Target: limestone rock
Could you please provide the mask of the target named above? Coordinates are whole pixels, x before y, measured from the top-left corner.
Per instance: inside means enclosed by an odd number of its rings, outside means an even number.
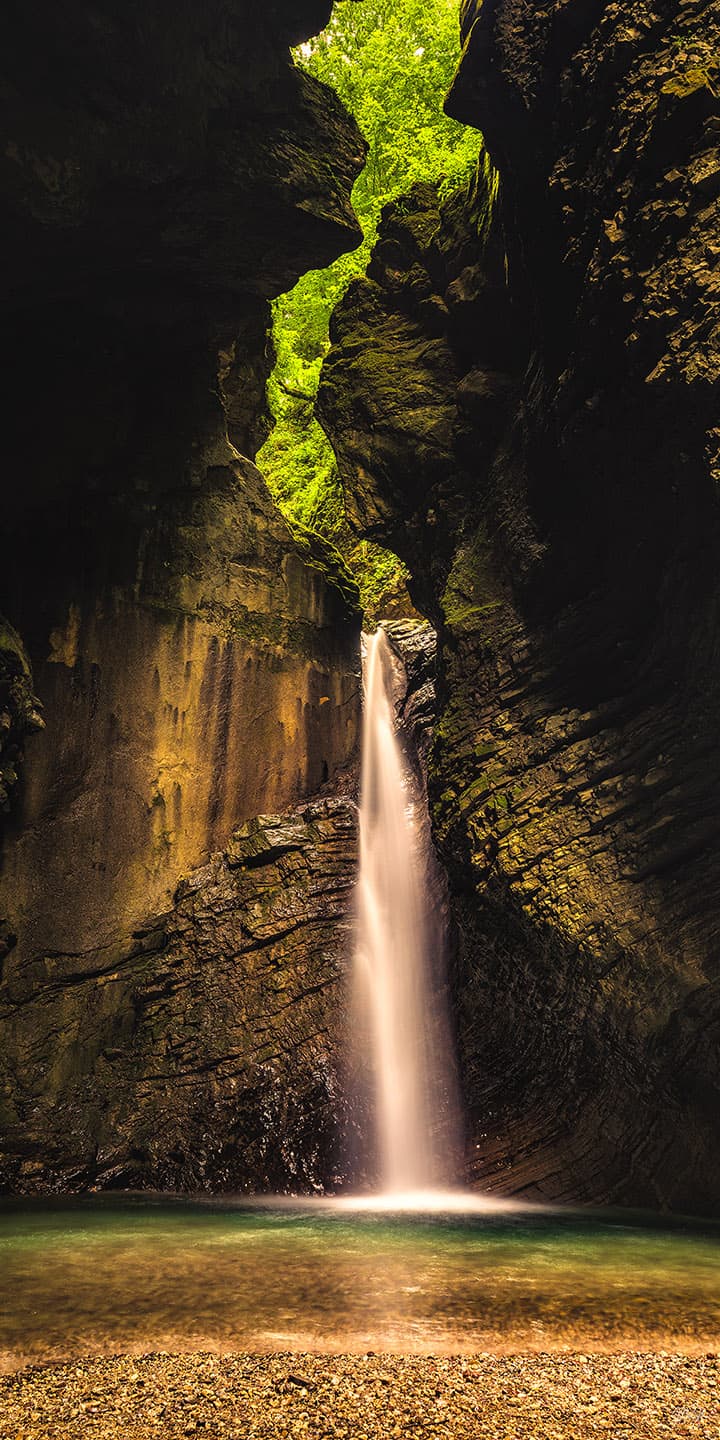
[[[116,946],[150,911],[166,908],[180,874],[206,860],[241,820],[309,795],[346,763],[357,742],[359,709],[359,616],[354,621],[330,577],[298,552],[257,471],[226,447],[209,458],[203,484],[174,505],[174,515],[146,534],[141,594],[100,586],[69,606],[63,623],[51,632],[49,656],[36,664],[36,681],[45,699],[46,730],[34,742],[23,791],[10,823],[2,887],[3,909],[19,939],[11,967],[45,969],[51,956],[73,953],[77,969],[95,970],[107,945]]]
[[[492,345],[490,317],[507,342],[508,318],[501,250],[486,236],[491,203],[485,171],[461,195],[441,206],[434,186],[418,183],[401,202],[386,207],[367,277],[354,283],[336,309],[331,324],[332,348],[323,366],[317,413],[335,448],[351,524],[361,535],[381,539],[404,558],[412,570],[411,595],[426,613],[437,615],[435,595],[451,564],[454,528],[462,522],[467,490],[475,484],[475,456],[468,467],[462,450],[469,428],[463,399],[485,387],[481,408],[485,429],[491,434],[501,430],[513,384],[510,373],[497,374],[498,356],[493,354],[494,372],[479,364],[468,374],[465,321],[459,314],[482,292],[487,323],[474,342],[474,352],[480,359]]]
[[[403,662],[406,676],[406,690],[400,701],[399,717],[415,754],[425,767],[437,717],[436,677],[437,655],[437,635],[428,621],[399,620],[383,622],[383,627],[393,647]]]
[[[215,0],[197,16],[157,1],[129,12],[106,0],[97,8],[75,3],[61,20],[49,4],[6,19],[2,61],[9,142],[2,156],[4,341],[12,361],[3,395],[3,434],[11,483],[5,501],[0,587],[5,611],[26,645],[48,728],[29,748],[26,782],[6,837],[1,907],[19,941],[11,966],[45,966],[53,955],[74,953],[78,967],[92,972],[105,948],[123,942],[146,914],[165,909],[180,875],[209,859],[237,824],[263,809],[282,808],[311,793],[348,761],[356,743],[359,708],[357,595],[336,561],[289,532],[258,473],[236,446],[252,451],[263,430],[268,299],[360,238],[348,197],[365,145],[335,96],[292,65],[287,44],[325,15],[325,5],[253,7]]]
[[[0,165],[4,206],[2,238],[4,274],[11,267],[15,307],[29,300],[95,296],[104,288],[136,302],[141,288],[151,309],[165,309],[170,292],[219,317],[233,295],[251,293],[262,298],[289,287],[302,271],[307,257],[323,265],[360,236],[348,196],[363,155],[364,143],[334,94],[292,65],[286,46],[299,35],[304,38],[327,12],[327,4],[299,4],[291,22],[275,7],[210,0],[200,12],[182,11],[164,0],[128,10],[109,0],[94,6],[76,2],[62,18],[49,0],[39,0],[30,17],[16,10],[6,18],[3,37],[4,100],[7,141]]]
[[[343,1173],[341,1068],[344,1049],[345,976],[351,932],[351,900],[356,871],[356,808],[353,800],[328,797],[239,828],[226,849],[181,881],[171,909],[146,921],[127,942],[110,945],[90,974],[73,955],[57,956],[39,973],[20,972],[0,991],[5,1040],[0,1065],[0,1187],[22,1193],[114,1188],[232,1191],[308,1191],[333,1184]]]
[[[28,742],[24,777],[4,837],[0,916],[5,917],[2,1049],[15,1057],[6,1077],[13,1155],[29,1154],[42,1184],[88,1184],[96,1170],[130,1173],[135,1162],[120,1138],[141,1114],[146,1137],[162,1133],[165,1114],[189,1082],[164,1049],[187,1044],[205,1089],[193,1093],[184,1161],[147,1160],[156,1183],[199,1183],[224,1169],[208,1160],[235,1124],[230,1082],[218,1106],[212,1033],[221,991],[195,995],[192,1025],[176,1011],[174,1041],[162,1026],[177,970],[165,974],[160,925],[143,930],[147,916],[170,914],[179,878],[208,863],[244,820],[301,802],[347,765],[356,748],[360,705],[358,595],[334,558],[287,528],[251,458],[264,433],[270,300],[311,267],[324,265],[361,239],[349,197],[366,145],[335,95],[293,66],[288,49],[328,18],[327,0],[274,0],[266,6],[215,0],[201,7],[74,0],[62,11],[41,0],[4,16],[0,74],[6,139],[0,161],[3,346],[2,427],[6,476],[0,561],[0,606],[22,641],[47,727]],[[239,1123],[261,1134],[268,1085],[280,1096],[292,1050],[289,1032],[275,1059],[251,1083]],[[0,687],[21,685],[20,709],[29,697],[30,671],[3,643]],[[320,1161],[291,1162],[288,1151],[273,1175],[320,1173]],[[236,1170],[262,1182],[258,1157]],[[145,1029],[133,1009],[142,976]],[[252,1013],[236,1049],[249,1054]],[[177,1075],[177,1093],[170,1099],[165,1074]],[[209,1013],[192,1030],[205,998]],[[241,1013],[241,991],[227,999]]]

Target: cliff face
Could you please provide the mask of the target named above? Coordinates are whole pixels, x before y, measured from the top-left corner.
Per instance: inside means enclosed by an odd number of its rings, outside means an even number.
[[[251,459],[263,434],[269,299],[360,240],[348,194],[364,157],[364,141],[333,94],[294,68],[287,48],[326,23],[330,3],[212,4],[198,7],[78,2],[68,8],[13,6],[3,22],[2,81],[7,142],[2,154],[3,436],[7,477],[0,556],[0,609],[11,623],[0,637],[1,762],[4,791],[16,793],[5,835],[0,912],[5,957],[0,996],[10,1041],[5,1081],[12,1151],[25,1128],[33,1155],[52,1145],[46,1175],[91,1177],[93,1146],[104,1153],[135,1078],[150,1076],[149,1035],[163,1048],[158,1016],[138,1036],[129,1020],[140,968],[144,986],[164,991],[163,962],[144,936],[148,917],[172,912],[177,882],[222,849],[241,821],[300,802],[346,765],[356,746],[359,710],[359,611],[349,577],[309,539],[289,532]],[[239,991],[217,985],[211,1004],[217,1034],[234,1032]],[[200,1116],[205,1079],[188,1099],[190,1065],[205,1075],[200,1040],[182,1075],[189,1115]],[[116,1035],[130,1026],[135,1048],[124,1072]],[[156,1179],[182,1182],[183,1169],[147,1163]],[[149,1078],[142,1122],[152,1131],[155,1079]],[[73,1129],[73,1105],[90,1108],[82,1136]],[[103,1098],[93,1110],[89,1095],[104,1063]],[[43,706],[43,733],[24,741],[39,719],[34,692]]]
[[[716,953],[720,772],[718,767],[717,404],[720,357],[718,17],[717,5],[539,5],[487,0],[463,7],[465,53],[449,106],[482,130],[500,175],[500,196],[473,191],[440,207],[432,192],[417,190],[386,216],[370,270],[339,307],[321,394],[321,416],[335,443],[357,529],[392,542],[413,569],[415,593],[440,626],[439,685],[444,708],[429,766],[436,835],[449,873],[459,944],[455,984],[462,1067],[472,1133],[469,1172],[481,1185],[548,1197],[712,1209],[720,1191],[714,1128],[719,1098],[720,995]]]
[[[0,1186],[25,1193],[93,1187],[186,1190],[305,1190],[331,1184],[344,1160],[337,1147],[341,1130],[342,982],[347,956],[350,899],[356,871],[355,805],[350,799],[312,801],[280,816],[261,816],[235,832],[224,850],[181,882],[171,908],[137,929],[131,941],[108,947],[90,972],[74,957],[58,957],[44,975],[18,976],[3,989],[2,1128]]]
[[[19,940],[10,968],[70,952],[94,967],[94,953],[168,902],[178,877],[223,844],[234,825],[264,808],[280,808],[311,792],[349,757],[357,737],[357,609],[345,581],[289,533],[254,468],[227,440],[251,454],[262,424],[268,298],[360,238],[347,196],[363,157],[363,141],[333,95],[292,67],[286,44],[323,19],[325,7],[308,5],[306,16],[213,3],[198,18],[161,4],[123,10],[76,5],[61,21],[53,10],[10,17],[4,47],[8,143],[2,161],[6,344],[12,364],[3,426],[13,478],[5,504],[1,606],[25,640],[47,726],[36,741],[6,854],[2,905]]]
[[[93,959],[71,953],[8,968],[0,994],[0,1189],[24,1194],[119,1188],[204,1191],[309,1191],[333,1188],[366,1162],[355,1133],[368,1131],[348,1081],[349,1038],[346,1032],[357,868],[357,768],[350,765],[315,797],[274,815],[260,814],[234,830],[222,848],[181,880],[166,911],[150,915],[128,936],[118,933]],[[434,717],[434,635],[429,625],[398,621],[390,627],[391,640],[406,668],[407,689],[399,698],[412,764],[427,745]]]
[[[46,729],[32,744],[22,794],[8,830],[2,894],[18,942],[6,965],[6,979],[16,976],[26,985],[64,962],[94,971],[103,952],[168,903],[179,877],[223,845],[236,823],[312,793],[346,761],[356,742],[359,695],[357,626],[329,575],[302,558],[273,506],[259,472],[221,443],[208,463],[209,483],[173,500],[170,522],[164,513],[154,533],[148,529],[139,587],[80,592],[48,639],[49,654],[35,664],[35,684],[44,697]]]

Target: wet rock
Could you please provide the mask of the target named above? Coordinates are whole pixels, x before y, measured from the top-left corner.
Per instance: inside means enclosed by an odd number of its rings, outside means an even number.
[[[312,1191],[336,1182],[345,1161],[340,1147],[345,1103],[340,1079],[344,1052],[345,976],[351,942],[351,909],[356,870],[356,809],[354,800],[328,797],[240,827],[226,849],[179,884],[173,908],[112,945],[89,973],[74,955],[56,955],[41,968],[15,972],[0,989],[0,1023],[5,1037],[0,1072],[0,1187],[22,1193],[118,1188],[212,1191]]]
[[[17,939],[9,970],[51,973],[54,955],[74,955],[77,974],[93,974],[147,915],[167,909],[178,880],[225,844],[234,828],[262,810],[281,810],[310,794],[347,764],[356,744],[359,713],[359,615],[356,592],[337,557],[286,526],[250,458],[265,428],[269,301],[310,266],[325,264],[361,238],[348,198],[366,147],[335,95],[293,66],[287,44],[326,15],[327,5],[274,5],[262,12],[216,0],[198,17],[156,2],[119,20],[112,3],[74,7],[61,25],[51,5],[6,19],[2,61],[8,142],[2,157],[3,342],[9,364],[2,400],[6,464],[16,479],[4,498],[0,586],[1,606],[23,640],[47,728],[28,745],[24,784],[7,830],[0,907]]]
[[[383,622],[383,628],[404,665],[406,677],[406,690],[400,701],[399,717],[416,753],[425,765],[437,717],[436,677],[437,637],[433,627],[426,621],[399,620]]]
[[[406,559],[413,573],[410,594],[423,611],[435,617],[434,589],[450,563],[452,527],[460,522],[466,487],[475,483],[461,457],[466,420],[460,404],[479,405],[485,418],[500,426],[507,404],[508,376],[469,368],[462,336],[474,330],[473,321],[457,319],[469,295],[484,294],[486,317],[493,307],[507,319],[502,253],[486,234],[491,207],[488,175],[484,169],[462,195],[441,206],[435,187],[418,183],[401,202],[386,207],[367,277],[354,283],[334,312],[331,327],[332,348],[323,366],[317,413],[334,444],[351,523],[360,535],[381,538]],[[474,347],[481,354],[488,343],[487,332]],[[452,309],[441,299],[454,291]],[[429,531],[433,537],[432,551],[427,543]]]
[[[264,810],[279,809],[312,793],[346,764],[357,743],[360,705],[359,619],[329,573],[299,553],[258,472],[220,441],[205,467],[199,489],[172,501],[172,514],[144,534],[142,592],[102,586],[71,605],[50,635],[50,650],[35,663],[35,683],[44,697],[46,728],[33,744],[22,793],[8,827],[2,885],[3,909],[19,939],[11,966],[23,973],[52,969],[54,955],[74,953],[78,972],[92,973],[104,964],[104,954],[154,910],[166,909],[181,874],[207,860],[239,823]]]

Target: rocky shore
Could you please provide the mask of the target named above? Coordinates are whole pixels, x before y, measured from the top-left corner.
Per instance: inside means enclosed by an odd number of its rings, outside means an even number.
[[[590,1440],[595,1436],[619,1440],[717,1440],[720,1393],[720,1356],[716,1354],[625,1353],[485,1355],[470,1357],[278,1354],[274,1355],[153,1354],[88,1360],[26,1370],[0,1380],[0,1440],[117,1440],[176,1440],[188,1436],[227,1440],[266,1440],[294,1436],[363,1440],[407,1436],[417,1440]]]

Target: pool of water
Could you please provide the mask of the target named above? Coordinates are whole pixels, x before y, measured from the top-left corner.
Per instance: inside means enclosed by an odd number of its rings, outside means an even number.
[[[421,1200],[404,1208],[354,1206],[346,1202],[212,1201],[124,1196],[56,1202],[0,1202],[0,1365],[7,1370],[28,1362],[119,1352],[231,1350],[393,1351],[414,1353],[643,1348],[704,1352],[720,1345],[720,1228],[680,1222],[669,1227],[646,1217],[469,1204],[462,1196],[433,1209]]]

